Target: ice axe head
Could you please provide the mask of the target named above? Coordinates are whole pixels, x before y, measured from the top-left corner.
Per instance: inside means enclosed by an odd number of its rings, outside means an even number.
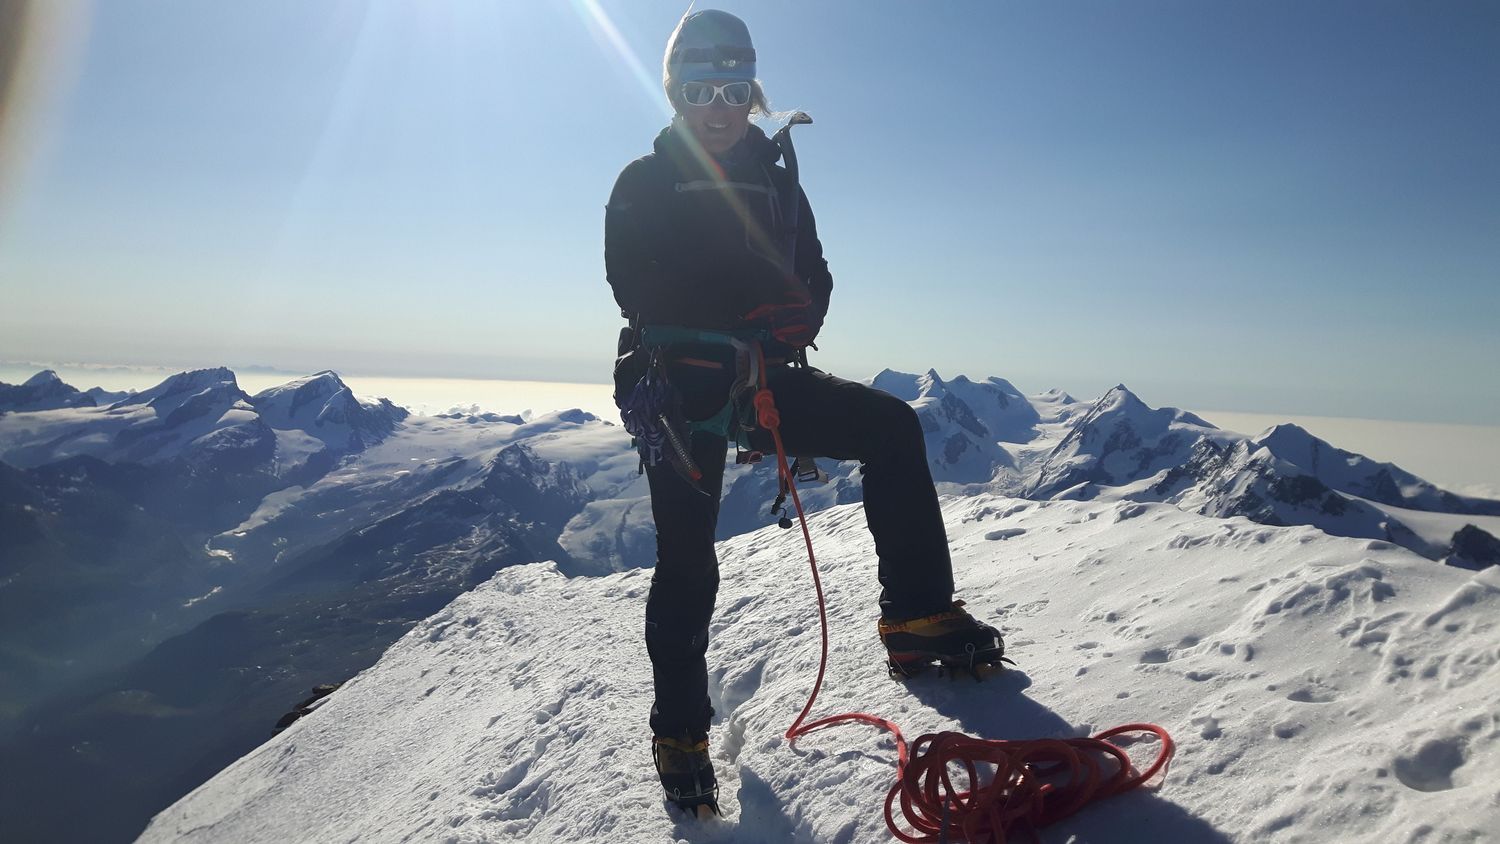
[[[783,148],[783,153],[788,148],[791,128],[797,125],[810,124],[814,121],[806,112],[796,111],[789,116],[786,124],[777,131],[773,137],[774,141]]]

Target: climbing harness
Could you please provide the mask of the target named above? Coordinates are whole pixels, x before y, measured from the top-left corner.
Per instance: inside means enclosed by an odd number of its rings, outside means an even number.
[[[735,442],[738,463],[758,463],[762,455],[751,447],[748,436],[755,430],[755,414],[747,398],[761,379],[762,360],[755,352],[761,340],[769,336],[765,331],[720,331],[652,325],[639,328],[636,353],[647,355],[648,363],[634,387],[619,402],[624,425],[641,455],[641,469],[667,461],[701,493],[702,471],[692,459],[692,435],[701,431]],[[734,359],[735,377],[722,408],[705,419],[687,420],[682,413],[682,398],[667,376],[668,362],[723,370],[727,362],[678,355],[673,350],[685,347],[720,347],[731,351]]]
[[[691,455],[693,434],[707,432],[735,442],[737,464],[759,463],[764,456],[748,440],[757,427],[754,407],[746,400],[764,380],[763,343],[774,339],[770,329],[708,330],[666,325],[643,325],[640,315],[622,312],[631,325],[622,332],[616,365],[617,376],[635,354],[646,357],[641,374],[628,389],[616,382],[616,399],[626,429],[640,453],[640,471],[667,461],[699,493],[703,474]],[[706,346],[732,349],[736,377],[721,408],[707,418],[687,421],[682,414],[682,398],[666,375],[666,363],[722,369],[726,362],[678,355],[673,349]],[[776,243],[784,272],[795,272],[800,203],[799,169],[791,132],[795,126],[812,123],[810,115],[795,111],[771,139],[779,149],[791,190],[777,192],[768,175],[766,186],[735,183],[740,188],[767,190],[774,204],[773,217],[779,221]],[[805,482],[829,480],[810,458],[798,458],[796,469]],[[773,510],[783,528],[792,526],[784,507],[788,487],[783,479]],[[720,189],[721,180],[677,183],[677,190]],[[795,347],[789,362],[806,367],[806,349]]]

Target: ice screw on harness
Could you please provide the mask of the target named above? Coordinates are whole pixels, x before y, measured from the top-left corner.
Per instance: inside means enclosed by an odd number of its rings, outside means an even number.
[[[660,413],[657,417],[658,422],[668,443],[671,447],[675,456],[680,460],[686,473],[695,482],[701,480],[702,472],[693,460],[687,447],[674,429],[670,421],[664,413]]]
[[[664,461],[670,463],[695,489],[706,494],[699,485],[703,473],[693,459],[688,445],[673,420],[680,415],[680,398],[662,371],[659,354],[653,351],[646,371],[619,405],[625,430],[634,437],[641,454],[642,465],[656,465]]]

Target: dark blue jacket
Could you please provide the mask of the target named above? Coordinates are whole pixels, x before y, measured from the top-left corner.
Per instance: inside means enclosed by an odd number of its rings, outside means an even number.
[[[607,206],[605,248],[607,277],[622,312],[640,317],[643,322],[715,329],[749,328],[745,316],[758,307],[810,300],[807,310],[812,326],[821,326],[833,285],[807,199],[778,161],[781,149],[753,124],[744,139],[720,161],[697,158],[679,134],[687,131],[673,124],[658,134],[653,152],[628,164],[619,176]],[[794,266],[788,266],[784,248],[783,197],[796,190],[799,205]]]

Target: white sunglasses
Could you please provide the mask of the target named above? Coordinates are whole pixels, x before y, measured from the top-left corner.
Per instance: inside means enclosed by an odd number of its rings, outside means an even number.
[[[681,87],[682,97],[687,104],[700,107],[710,105],[717,98],[722,98],[727,105],[734,107],[741,107],[750,103],[752,91],[751,83],[747,81],[734,81],[718,85],[707,82],[685,82]]]

